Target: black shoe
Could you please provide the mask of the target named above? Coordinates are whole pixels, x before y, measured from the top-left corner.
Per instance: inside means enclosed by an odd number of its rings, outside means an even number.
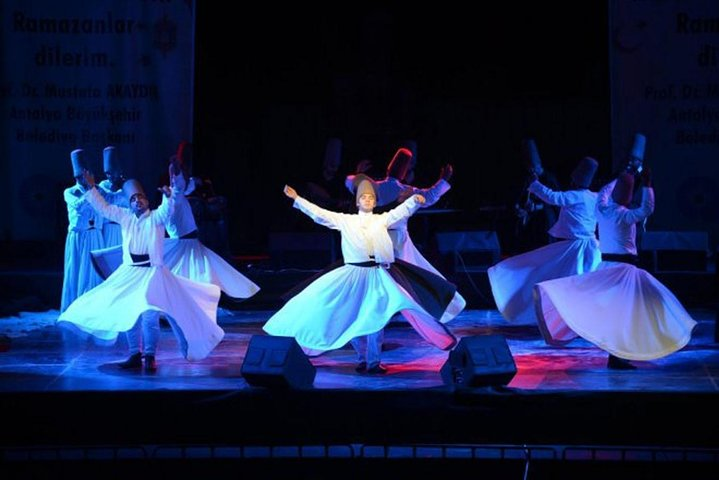
[[[367,363],[364,361],[363,361],[359,363],[358,364],[355,368],[356,372],[361,373],[365,372],[367,368]]]
[[[142,367],[142,354],[138,352],[132,355],[126,360],[122,362],[117,363],[117,366],[122,369],[138,369]]]
[[[368,368],[367,371],[368,374],[383,374],[387,373],[388,369],[383,365],[379,363]]]
[[[607,363],[607,368],[615,370],[633,370],[637,368],[636,366],[632,364],[627,360],[620,358],[610,354]]]
[[[145,355],[144,357],[145,369],[146,371],[151,372],[155,372],[157,371],[157,367],[156,360],[154,355]]]

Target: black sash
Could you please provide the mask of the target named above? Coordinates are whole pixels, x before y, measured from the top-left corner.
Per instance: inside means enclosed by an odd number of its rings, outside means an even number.
[[[131,258],[134,263],[130,266],[141,267],[150,267],[150,259],[149,254],[134,254],[130,253]]]
[[[180,239],[197,239],[198,237],[198,232],[197,230],[193,230],[193,231],[188,233],[181,236]]]
[[[638,256],[630,254],[620,254],[602,253],[602,261],[609,261],[626,263],[631,265],[638,266],[639,262]]]

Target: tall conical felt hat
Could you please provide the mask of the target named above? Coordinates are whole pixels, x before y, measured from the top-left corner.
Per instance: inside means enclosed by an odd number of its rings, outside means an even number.
[[[527,139],[523,139],[522,144],[522,153],[523,159],[527,165],[536,166],[541,166],[542,164],[541,159],[539,155],[537,146],[533,138],[529,138]]]
[[[356,196],[357,201],[362,195],[366,193],[371,193],[377,199],[374,182],[371,178],[364,174],[357,174],[353,179],[353,190]]]
[[[73,172],[73,177],[77,177],[82,175],[83,171],[87,169],[87,162],[85,152],[83,149],[76,149],[71,152],[71,160]]]
[[[387,168],[387,176],[392,177],[401,181],[406,177],[411,165],[412,156],[412,152],[405,148],[399,148],[392,159]]]
[[[175,154],[174,154],[169,157],[169,161],[168,162],[172,175],[179,175],[182,171],[182,165],[178,158],[179,157]]]
[[[341,163],[342,147],[342,140],[338,138],[333,137],[328,139],[325,149],[324,160],[324,165],[331,164],[338,165]]]
[[[640,133],[635,133],[632,147],[630,153],[631,156],[643,160],[644,158],[646,142],[646,137]]]
[[[122,189],[128,200],[130,200],[133,195],[140,193],[146,196],[143,188],[139,181],[135,179],[128,179],[123,183]]]
[[[186,182],[189,179],[192,166],[193,152],[193,148],[191,143],[183,139],[178,145],[177,151],[169,159],[169,163],[173,172],[173,175],[179,175],[181,172]]]
[[[106,172],[120,173],[122,170],[115,146],[106,146],[103,151],[103,171]]]
[[[617,203],[621,205],[628,206],[632,200],[634,183],[634,176],[626,172],[622,172],[617,179],[612,195],[612,199]]]
[[[584,157],[573,171],[571,174],[571,178],[575,186],[585,189],[590,187],[594,176],[598,168],[598,163],[594,158],[588,157]]]
[[[182,192],[188,195],[194,188],[194,186],[190,192],[187,191],[187,184],[189,180],[189,176],[183,164],[180,160],[177,154],[174,154],[169,157],[169,169],[170,173],[174,178],[174,186]]]
[[[409,140],[405,140],[402,144],[402,147],[408,149],[412,154],[412,159],[415,164],[417,160],[418,151],[417,153],[417,144],[416,140],[411,139],[407,139]]]
[[[193,148],[191,143],[185,140],[184,140],[179,143],[178,148],[176,154],[178,160],[183,168],[187,169],[191,167],[193,152]]]

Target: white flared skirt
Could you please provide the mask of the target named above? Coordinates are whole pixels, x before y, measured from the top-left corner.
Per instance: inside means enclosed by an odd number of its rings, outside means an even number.
[[[421,254],[412,241],[406,229],[389,230],[390,236],[395,247],[395,256],[400,259],[431,272],[443,278],[446,278]],[[463,311],[466,306],[466,301],[460,293],[456,292],[440,321],[445,324],[450,321]]]
[[[292,298],[266,322],[263,328],[270,335],[294,337],[305,350],[317,353],[340,348],[354,338],[375,333],[384,328],[394,314],[399,312],[406,316],[415,330],[426,340],[438,348],[445,349],[451,348],[456,342],[455,337],[412,298],[390,275],[384,268],[344,265],[321,276]]]
[[[104,243],[101,231],[96,228],[84,231],[71,231],[67,234],[65,246],[64,273],[61,301],[61,312],[66,310],[75,299],[100,284],[103,280],[94,269],[91,259],[91,251],[103,248]]]
[[[563,278],[540,283],[535,286],[536,307],[540,329],[547,343],[554,345],[562,345],[580,336],[615,356],[631,360],[650,360],[663,357],[684,347],[690,340],[692,331],[696,323],[671,291],[649,273],[630,264],[615,262],[602,262],[597,271],[582,275]]]
[[[596,238],[562,240],[528,252],[505,259],[488,269],[488,275],[493,295],[497,308],[507,321],[517,324],[536,324],[537,320],[535,314],[532,290],[534,285],[543,281],[581,274],[595,270],[601,261],[601,254]]]
[[[189,360],[198,360],[206,357],[223,338],[224,332],[217,324],[216,316],[220,293],[218,286],[191,281],[173,274],[165,266],[141,267],[122,265],[101,284],[78,298],[58,319],[58,325],[68,322],[84,332],[106,341],[114,341],[120,332],[125,332],[132,328],[144,311],[153,310],[163,312],[169,316],[183,356]]]
[[[209,283],[216,285],[227,295],[236,299],[246,299],[256,294],[260,289],[256,284],[239,272],[220,256],[205,246],[197,239],[165,239],[164,244],[164,251],[163,260],[165,264],[173,273],[198,282]]]

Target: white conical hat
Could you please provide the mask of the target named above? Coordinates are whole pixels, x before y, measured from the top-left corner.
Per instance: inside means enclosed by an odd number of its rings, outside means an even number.
[[[122,189],[127,199],[130,200],[132,196],[138,193],[142,193],[145,197],[146,196],[143,188],[139,181],[135,179],[128,179],[123,183]]]
[[[324,165],[332,164],[333,165],[341,165],[342,148],[343,144],[341,139],[334,137],[328,139],[325,148]]]
[[[76,149],[71,152],[71,160],[73,171],[73,177],[77,177],[82,175],[83,171],[87,169],[87,165],[85,153],[84,149]]]

